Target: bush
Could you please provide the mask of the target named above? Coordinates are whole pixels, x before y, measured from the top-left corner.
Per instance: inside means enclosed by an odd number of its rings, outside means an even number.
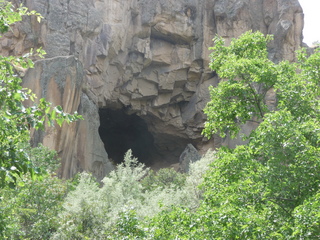
[[[37,147],[32,147],[28,144],[24,143],[26,144],[22,144],[21,148],[24,149],[25,152],[28,156],[32,165],[38,169],[38,171],[51,174],[57,172],[57,171],[60,166],[60,159],[59,159],[56,151],[48,148],[44,146],[40,143]]]
[[[141,182],[144,188],[149,191],[159,187],[163,190],[165,188],[172,184],[171,188],[172,187],[176,189],[181,189],[181,187],[185,185],[186,175],[178,172],[171,168],[163,168],[156,172],[155,172],[151,170],[146,177],[143,178]]]
[[[25,176],[17,182],[17,186],[13,188],[6,187],[0,190],[1,199],[0,204],[0,225],[2,229],[1,234],[4,239],[49,239],[53,233],[57,230],[58,226],[57,217],[62,210],[62,206],[65,197],[72,186],[69,181],[65,181],[49,175],[43,175],[42,177],[32,180],[29,176]]]
[[[54,176],[54,171],[56,171],[59,165],[59,160],[55,151],[50,150],[42,145],[32,149],[28,144],[22,144],[21,148],[25,149],[24,153],[29,156],[29,158],[35,169],[41,169],[42,175],[34,178],[27,174],[17,180],[17,185],[12,188],[6,187],[0,189],[0,235],[5,239],[49,239],[53,233],[57,230],[58,226],[57,217],[62,210],[62,206],[64,199],[68,192],[74,188],[75,182],[62,180]]]
[[[212,152],[208,153],[204,158],[195,163],[190,166],[190,175],[185,175],[168,170],[161,170],[159,175],[150,174],[153,178],[142,179],[149,174],[149,169],[132,157],[131,151],[127,151],[124,162],[114,171],[102,180],[103,185],[100,189],[96,182],[89,174],[81,173],[80,182],[74,191],[70,192],[67,197],[64,204],[64,210],[59,217],[59,223],[60,227],[52,239],[79,239],[83,238],[122,239],[152,239],[153,231],[155,224],[153,226],[149,225],[153,217],[162,212],[171,212],[174,206],[181,206],[186,208],[195,209],[199,204],[202,194],[202,190],[196,187],[202,181],[202,177],[208,167],[207,165],[213,160],[213,156]],[[175,184],[169,184],[170,179],[176,180]]]

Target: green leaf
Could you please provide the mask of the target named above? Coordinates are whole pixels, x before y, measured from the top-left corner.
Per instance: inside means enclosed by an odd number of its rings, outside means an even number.
[[[64,121],[65,120],[61,118],[57,118],[56,120],[58,125],[61,127]]]

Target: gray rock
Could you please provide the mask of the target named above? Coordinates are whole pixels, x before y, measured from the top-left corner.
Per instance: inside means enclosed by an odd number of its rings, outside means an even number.
[[[103,154],[103,144],[98,144],[96,128],[100,125],[98,112],[100,108],[123,109],[129,114],[136,114],[148,124],[148,128],[154,139],[155,148],[162,153],[168,149],[175,149],[171,157],[178,161],[179,156],[188,142],[195,143],[201,152],[207,148],[208,141],[201,134],[205,117],[202,111],[209,99],[208,86],[218,84],[219,78],[208,68],[210,49],[214,35],[220,35],[228,42],[248,30],[258,30],[266,34],[275,34],[274,40],[269,45],[269,57],[276,62],[284,58],[292,62],[295,58],[294,51],[298,49],[302,43],[303,13],[298,0],[181,0],[58,0],[14,0],[40,12],[44,18],[40,24],[32,17],[25,18],[24,22],[18,25],[13,34],[0,39],[1,52],[4,56],[11,54],[13,49],[15,54],[24,54],[32,48],[44,47],[48,54],[42,64],[36,64],[31,74],[26,74],[27,85],[35,90],[39,97],[46,97],[55,104],[61,104],[66,111],[82,110],[84,114],[89,106],[92,112],[76,127],[57,129],[53,137],[45,137],[46,144],[58,150],[62,159],[62,167],[63,177],[70,177],[79,170],[89,170],[94,172],[99,178],[108,171],[107,166],[101,159],[108,155]],[[160,161],[167,162],[170,154],[159,154]],[[71,149],[72,142],[79,143],[78,152]],[[214,136],[212,141],[216,147],[222,140]],[[225,144],[233,146],[240,142],[227,140]],[[253,126],[247,126],[245,130],[250,130]],[[268,101],[273,101],[271,95]],[[64,139],[67,135],[68,141]]]
[[[182,172],[188,172],[190,163],[200,160],[201,156],[197,150],[192,144],[188,144],[184,151],[182,153],[179,158],[179,170]]]

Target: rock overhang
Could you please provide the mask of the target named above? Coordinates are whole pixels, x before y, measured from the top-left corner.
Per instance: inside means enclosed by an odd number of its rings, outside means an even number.
[[[59,151],[62,161],[64,177],[71,177],[76,171],[88,170],[102,176],[112,169],[98,133],[99,125],[99,109],[125,109],[129,115],[135,114],[146,122],[149,131],[154,137],[153,141],[161,143],[174,138],[183,145],[192,142],[200,150],[219,145],[222,140],[217,138],[209,142],[202,138],[201,132],[205,118],[202,110],[209,98],[208,86],[217,84],[220,79],[208,68],[211,40],[217,34],[223,36],[227,41],[250,29],[259,30],[266,34],[276,34],[275,39],[269,46],[272,60],[285,58],[289,60],[294,60],[294,50],[300,47],[302,38],[302,11],[297,0],[282,2],[274,0],[263,1],[245,0],[230,1],[222,0],[187,1],[179,0],[163,0],[159,1],[143,0],[114,1],[74,0],[55,1],[51,0],[29,0],[26,6],[38,11],[45,17],[40,25],[32,19],[21,24],[18,32],[8,37],[12,41],[1,44],[2,54],[9,54],[14,48],[16,53],[24,53],[31,47],[43,46],[48,53],[46,57],[50,61],[59,61],[59,57],[74,56],[83,72],[75,77],[77,82],[81,82],[81,87],[76,87],[78,96],[66,98],[70,104],[65,109],[75,109],[84,114],[85,120],[76,124],[75,128],[62,127],[51,139],[54,143],[47,143]],[[43,90],[39,97],[46,97],[49,101],[56,102],[58,94],[50,94]],[[61,137],[67,135],[70,140],[66,141]],[[64,90],[60,93],[67,96],[68,91]],[[26,76],[25,82],[33,81]],[[43,81],[39,76],[34,81]],[[284,21],[289,28],[283,28]],[[103,172],[95,168],[104,168]],[[35,72],[42,71],[36,67]]]

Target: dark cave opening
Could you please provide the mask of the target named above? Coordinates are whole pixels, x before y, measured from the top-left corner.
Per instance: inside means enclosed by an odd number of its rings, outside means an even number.
[[[153,161],[153,155],[155,151],[154,146],[154,139],[152,135],[148,130],[146,122],[141,118],[135,114],[128,115],[122,110],[100,109],[99,112],[100,118],[100,122],[99,133],[109,157],[114,164],[118,164],[123,162],[124,154],[130,149],[132,150],[133,156],[138,158],[139,162],[146,164],[148,166],[152,165]]]
[[[151,116],[143,116],[143,118],[135,114],[128,114],[125,109],[115,110],[104,108],[99,109],[100,121],[99,134],[104,144],[105,149],[108,154],[110,160],[116,165],[123,162],[125,153],[130,149],[132,150],[133,156],[138,158],[139,162],[143,163],[148,167],[150,167],[155,170],[166,167],[172,167],[179,163],[179,157],[184,150],[188,143],[194,144],[195,142],[190,139],[175,135],[175,129],[165,125],[155,118]]]

